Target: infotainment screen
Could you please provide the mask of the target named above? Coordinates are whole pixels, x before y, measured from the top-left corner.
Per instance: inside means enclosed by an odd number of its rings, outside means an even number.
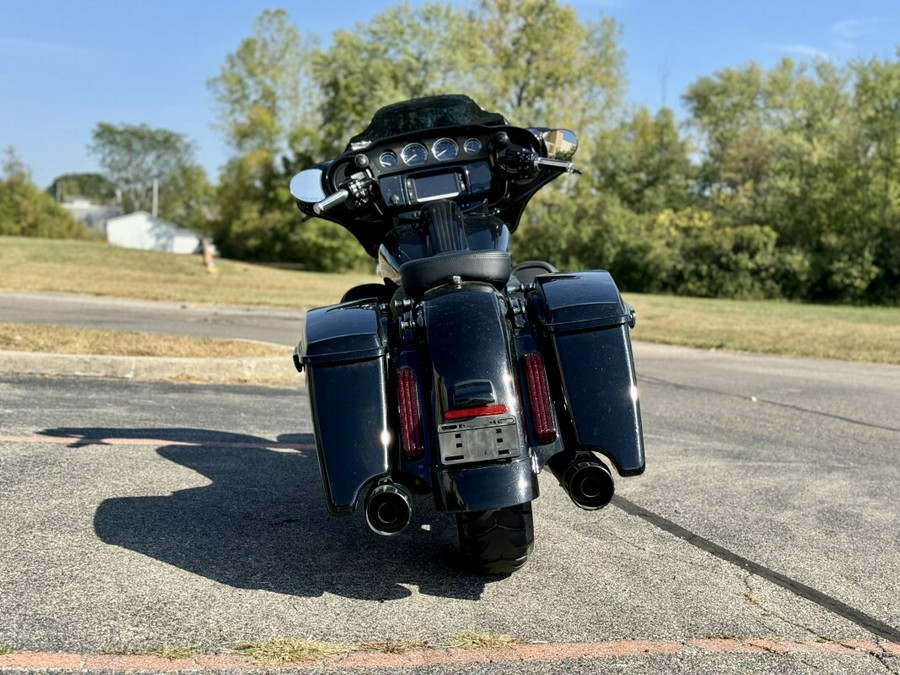
[[[415,199],[418,203],[434,200],[454,197],[459,195],[462,190],[457,172],[451,172],[409,179]]]

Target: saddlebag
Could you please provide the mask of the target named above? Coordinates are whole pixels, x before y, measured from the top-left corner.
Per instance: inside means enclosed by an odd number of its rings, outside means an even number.
[[[633,310],[622,299],[610,274],[604,270],[568,274],[549,274],[536,276],[534,290],[530,298],[532,311],[539,329],[547,362],[548,374],[565,403],[565,410],[559,412],[561,424],[568,427],[564,432],[567,447],[576,444],[574,450],[596,451],[608,457],[622,476],[641,474],[645,464],[640,412],[629,329],[633,322]]]
[[[388,345],[378,305],[371,301],[359,301],[309,310],[303,332],[295,356],[299,364],[305,367],[317,447],[317,453],[329,510],[336,514],[350,513],[354,510],[362,488],[380,477],[388,475],[390,434],[386,389],[387,377],[386,368]]]

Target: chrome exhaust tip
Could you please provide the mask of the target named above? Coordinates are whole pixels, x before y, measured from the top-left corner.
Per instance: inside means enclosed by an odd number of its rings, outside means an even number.
[[[613,497],[615,489],[614,482],[610,471],[606,465],[589,453],[578,453],[570,456],[558,455],[552,458],[548,464],[554,474],[575,504],[584,510],[598,510],[609,504]]]
[[[398,534],[409,524],[411,516],[411,502],[409,494],[405,488],[393,483],[384,483],[376,486],[367,497],[365,508],[366,518],[369,527],[376,533],[383,536],[392,536]]]

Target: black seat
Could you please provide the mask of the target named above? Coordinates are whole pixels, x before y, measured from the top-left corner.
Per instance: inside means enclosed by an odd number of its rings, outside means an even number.
[[[451,281],[455,275],[463,281],[483,281],[502,288],[508,283],[512,270],[510,255],[504,251],[488,251],[454,251],[443,253],[430,257],[406,262],[400,268],[401,284],[406,293],[415,298],[421,297],[426,290]]]

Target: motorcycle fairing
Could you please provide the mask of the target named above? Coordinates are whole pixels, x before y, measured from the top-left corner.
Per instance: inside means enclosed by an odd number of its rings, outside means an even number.
[[[308,312],[297,354],[298,361],[305,366],[317,447],[317,454],[329,511],[335,514],[353,513],[363,487],[390,473],[389,453],[393,441],[389,425],[389,406],[387,398],[387,340],[378,305],[370,301],[359,301],[313,309]]]

